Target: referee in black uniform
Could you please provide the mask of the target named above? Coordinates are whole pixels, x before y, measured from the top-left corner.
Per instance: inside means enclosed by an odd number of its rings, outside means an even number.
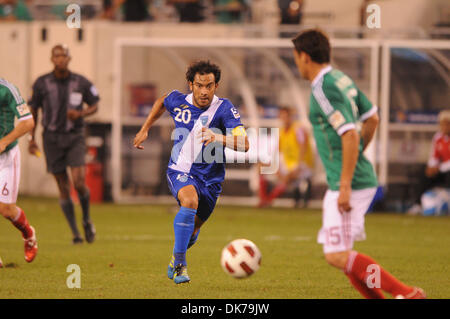
[[[97,112],[99,96],[94,85],[84,77],[69,70],[68,65],[71,59],[69,49],[64,45],[55,45],[51,51],[51,60],[54,66],[53,71],[38,78],[33,85],[33,94],[29,102],[35,122],[38,123],[38,110],[42,107],[43,143],[44,151],[46,158],[47,170],[55,177],[59,190],[59,202],[73,234],[73,244],[81,244],[83,240],[78,229],[75,216],[73,203],[70,196],[70,182],[66,167],[70,167],[73,183],[79,198],[83,214],[83,225],[86,242],[91,243],[95,240],[95,228],[90,218],[90,193],[85,182],[85,160],[86,148],[84,134],[84,123],[83,118]],[[39,150],[35,140],[35,129],[30,133],[29,152],[35,155],[39,155]],[[85,102],[87,107],[83,108]]]

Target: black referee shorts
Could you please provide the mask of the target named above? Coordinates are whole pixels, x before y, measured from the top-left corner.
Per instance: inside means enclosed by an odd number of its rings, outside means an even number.
[[[85,141],[84,132],[68,133],[63,133],[47,131],[44,131],[43,136],[44,153],[46,157],[47,171],[53,174],[57,174],[65,172],[67,167],[77,167],[85,165],[86,146]]]

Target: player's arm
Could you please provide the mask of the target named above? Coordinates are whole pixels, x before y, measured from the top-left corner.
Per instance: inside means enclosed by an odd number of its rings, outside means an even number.
[[[163,96],[157,99],[154,104],[145,122],[138,133],[136,135],[133,142],[134,147],[141,149],[145,148],[141,144],[147,139],[149,130],[156,121],[162,116],[166,109],[164,105],[164,101],[167,95],[163,95]]]
[[[363,122],[362,121],[361,132],[361,137],[363,141],[363,151],[364,151],[372,140],[375,134],[376,129],[378,126],[379,121],[379,117],[377,113],[375,113]]]
[[[81,111],[81,116],[83,117],[87,117],[97,112],[98,110],[98,103],[96,103],[94,104],[89,106]]]
[[[360,132],[363,143],[363,152],[372,140],[379,123],[379,117],[377,113],[378,109],[375,105],[372,104],[361,90],[357,89],[357,95],[355,101],[357,105],[359,113],[361,114],[359,119],[362,123],[361,132]]]
[[[17,90],[10,89],[10,93],[5,97],[5,101],[3,103],[7,104],[19,121],[12,131],[2,138],[0,140],[0,152],[3,152],[6,148],[10,144],[33,129],[34,125],[34,120],[32,115],[29,110],[29,108],[24,102],[20,94]]]
[[[205,143],[205,146],[212,142],[217,142],[230,149],[240,152],[247,152],[249,148],[249,144],[248,137],[243,126],[239,125],[233,129],[231,135],[224,135],[216,133],[209,129],[204,127],[202,129],[202,142]]]
[[[348,130],[341,135],[342,151],[342,164],[340,182],[339,196],[338,201],[338,208],[341,213],[347,212],[351,210],[350,202],[351,186],[352,181],[354,172],[357,162],[359,154],[359,135],[355,128],[350,130]]]
[[[19,138],[29,132],[34,128],[35,124],[33,117],[31,115],[26,118],[20,120],[19,122],[11,132],[7,135],[0,139],[0,153],[4,151],[8,145],[12,143]]]
[[[7,86],[9,89],[8,93],[3,96],[2,103],[9,108],[18,119],[19,123],[15,126],[13,130],[7,134],[7,135],[0,139],[0,152],[3,152],[6,148],[9,145],[15,141],[20,137],[32,130],[34,126],[34,120],[28,106],[24,101],[19,92],[14,85],[11,84]]]
[[[35,140],[36,123],[38,123],[38,109],[36,108],[30,107],[30,111],[32,115],[33,121],[35,123],[32,128],[29,132],[29,137],[28,152],[33,155],[40,157],[40,151],[38,146]]]
[[[244,127],[240,120],[240,115],[238,111],[230,102],[226,102],[226,104],[223,104],[222,123],[222,131],[225,130],[227,135],[223,135],[216,131],[213,131],[207,128],[202,128],[202,132],[200,133],[203,143],[205,143],[205,146],[212,142],[216,142],[221,144],[226,147],[235,151],[242,152],[247,152],[249,148],[249,143],[247,135]]]
[[[32,97],[28,103],[30,107],[30,111],[34,120],[35,125],[33,127],[30,131],[29,136],[29,140],[28,151],[29,153],[38,157],[40,156],[39,148],[35,140],[35,133],[38,121],[39,113],[39,108],[42,106],[43,98],[41,93],[40,82],[39,78],[34,84],[32,90]]]
[[[78,119],[79,118],[83,117],[87,117],[97,112],[98,110],[98,103],[94,103],[93,105],[89,105],[86,109],[80,110],[71,109],[67,110],[67,117],[71,120],[73,121]]]

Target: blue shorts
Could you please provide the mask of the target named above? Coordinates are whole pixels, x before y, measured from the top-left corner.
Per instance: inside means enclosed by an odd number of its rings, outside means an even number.
[[[169,188],[172,194],[180,206],[180,202],[178,198],[178,193],[180,189],[188,185],[193,185],[196,189],[199,201],[196,215],[203,221],[206,221],[209,217],[214,209],[218,198],[222,190],[222,187],[220,183],[217,183],[206,186],[203,182],[195,178],[193,175],[171,169],[167,169],[167,176]]]

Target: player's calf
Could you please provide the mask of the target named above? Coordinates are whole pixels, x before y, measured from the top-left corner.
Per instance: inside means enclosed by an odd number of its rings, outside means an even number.
[[[187,249],[191,248],[197,241],[199,235],[200,229],[198,228],[196,229],[194,229],[194,231],[188,243]]]
[[[325,259],[331,266],[344,270],[347,264],[350,251],[345,251],[341,252],[327,253],[325,255]]]
[[[0,203],[0,214],[4,217],[10,220],[15,218],[18,212],[17,212],[15,204]]]
[[[0,206],[1,207],[2,215],[11,221],[11,222],[16,228],[20,230],[24,239],[31,237],[34,234],[29,224],[25,214],[23,210],[14,204],[6,204],[2,203]]]
[[[175,215],[173,226],[174,226],[175,242],[173,252],[175,259],[175,265],[181,264],[186,265],[186,252],[189,241],[192,235],[194,230],[195,218],[196,210],[182,206],[176,216]]]
[[[426,297],[424,292],[419,288],[406,285],[400,281],[388,272],[369,256],[353,251],[351,251],[345,270],[346,274],[350,274],[360,281],[372,287],[379,288],[384,291],[390,293],[394,298],[398,297],[408,299],[421,299]]]

